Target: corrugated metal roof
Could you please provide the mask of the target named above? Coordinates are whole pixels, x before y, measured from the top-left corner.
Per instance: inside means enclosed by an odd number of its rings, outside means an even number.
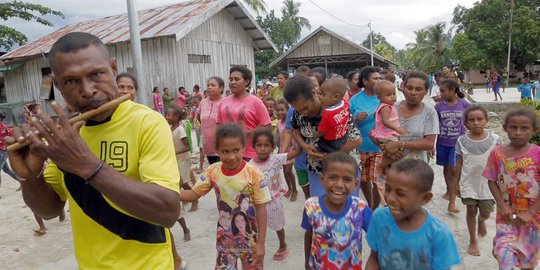
[[[246,31],[253,37],[254,43],[258,49],[275,49],[274,45],[238,0],[194,0],[171,5],[138,11],[141,39],[147,39],[166,36],[175,36],[179,40],[214,15],[226,7],[230,8],[231,13],[243,13],[242,17],[238,22],[245,28],[250,29]],[[112,44],[130,41],[128,14],[123,14],[89,21],[70,24],[2,56],[0,60],[9,61],[48,52],[57,39],[70,32],[87,32],[95,35],[107,44]]]

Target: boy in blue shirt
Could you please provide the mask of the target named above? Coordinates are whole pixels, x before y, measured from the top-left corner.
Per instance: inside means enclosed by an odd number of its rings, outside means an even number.
[[[522,84],[518,86],[518,90],[521,94],[521,99],[524,100],[532,100],[533,96],[533,91],[534,85],[531,83],[529,83],[529,79],[525,77],[523,78],[522,79]]]
[[[362,230],[367,231],[372,212],[366,203],[358,197],[351,196],[351,192],[355,189],[357,182],[358,164],[350,155],[340,152],[334,152],[327,155],[323,163],[321,181],[326,191],[325,195],[318,197],[311,197],[306,201],[302,221],[302,227],[306,230],[304,239],[305,247],[305,269],[362,269]]]
[[[388,171],[386,176],[385,197],[388,207],[380,208],[375,211],[367,235],[367,241],[372,250],[366,266],[366,270],[429,269],[438,270],[449,269],[461,263],[455,240],[448,226],[430,214],[423,206],[431,200],[433,195],[431,191],[434,177],[433,171],[429,165],[422,160],[412,159],[403,159],[392,164]]]

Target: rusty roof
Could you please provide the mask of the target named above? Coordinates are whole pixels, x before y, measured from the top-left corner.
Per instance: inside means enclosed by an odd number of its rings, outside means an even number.
[[[255,47],[259,49],[275,49],[275,46],[267,35],[262,30],[244,6],[237,0],[196,0],[138,11],[140,34],[141,39],[147,39],[166,36],[173,36],[179,40],[218,12],[225,8],[234,15],[237,20],[246,30],[252,36]],[[122,14],[93,20],[70,24],[4,55],[0,59],[4,61],[13,61],[23,58],[47,53],[57,39],[70,32],[85,32],[93,34],[100,38],[105,44],[112,44],[130,41],[129,26],[127,14]]]

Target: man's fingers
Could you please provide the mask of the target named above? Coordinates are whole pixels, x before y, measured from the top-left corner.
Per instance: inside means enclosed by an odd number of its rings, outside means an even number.
[[[33,128],[38,132],[40,133],[30,132],[26,132],[25,130],[25,135],[28,139],[30,135],[34,135],[38,140],[41,139],[37,136],[40,135],[44,137],[46,141],[50,143],[53,139],[53,135],[49,133],[51,132],[35,117],[32,117],[31,122],[30,122]]]
[[[33,126],[37,128],[39,132],[45,136],[47,135],[44,133],[51,134],[54,136],[59,136],[59,129],[53,119],[44,113],[40,110],[38,110],[36,117],[32,118],[31,122]],[[44,127],[45,129],[38,128],[37,125]],[[49,142],[49,138],[45,137]],[[39,121],[37,120],[39,117]]]
[[[66,128],[70,126],[68,115],[66,114],[64,110],[58,103],[54,102],[52,102],[52,107],[56,114],[59,118],[60,122],[60,125],[64,128]]]

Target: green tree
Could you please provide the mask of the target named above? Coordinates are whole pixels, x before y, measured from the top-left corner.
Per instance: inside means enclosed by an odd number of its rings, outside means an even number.
[[[460,63],[460,68],[463,70],[467,70],[476,69],[485,70],[490,68],[487,62],[487,56],[483,51],[478,48],[476,43],[469,38],[466,34],[458,34],[453,37],[452,56],[455,59],[459,59]]]
[[[373,32],[369,34],[368,35],[364,41],[362,42],[362,46],[363,46],[369,49],[370,47],[370,36],[373,35],[373,48],[374,48],[379,44],[384,44],[393,52],[397,51],[396,50],[396,48],[389,43],[384,36],[380,33],[375,33]]]
[[[302,28],[307,28],[308,30],[312,29],[308,19],[304,17],[298,16],[301,3],[298,2],[294,2],[294,0],[284,0],[283,3],[284,5],[282,9],[283,16],[282,21],[285,25],[284,27],[288,27],[292,28],[292,32],[291,32],[293,39],[288,39],[286,46],[290,47],[300,39]]]
[[[463,61],[477,60],[472,62],[470,66],[473,69],[501,69],[506,68],[507,54],[510,28],[512,28],[511,67],[521,70],[527,65],[540,58],[540,0],[516,0],[512,27],[510,27],[510,1],[504,0],[484,0],[476,3],[470,9],[458,5],[454,10],[453,24],[457,26],[457,33],[465,36],[458,42],[474,44],[475,51],[469,49],[461,52],[453,50],[458,60]],[[483,59],[478,61],[478,56],[482,55]]]
[[[375,46],[374,45],[373,51],[378,54],[391,61],[393,61],[393,59],[394,51],[392,47],[385,43],[380,43]]]
[[[246,4],[248,6],[256,12],[257,14],[262,13],[266,13],[266,3],[263,1],[265,0],[244,0],[244,1]]]
[[[38,4],[27,3],[20,1],[11,1],[13,2],[0,3],[0,17],[4,22],[11,18],[19,18],[28,21],[34,21],[47,26],[54,26],[49,20],[43,18],[43,16],[51,14],[64,18],[63,13]],[[28,39],[27,39],[26,35],[2,23],[0,26],[0,48],[7,50],[11,49],[14,45],[22,45],[26,43]]]
[[[417,31],[415,31],[416,37],[416,42],[408,44],[408,48],[412,51],[413,62],[419,69],[430,72],[433,71],[438,70],[444,65],[450,63],[451,43],[450,34],[445,32],[446,27],[445,23],[438,23],[436,24]]]

